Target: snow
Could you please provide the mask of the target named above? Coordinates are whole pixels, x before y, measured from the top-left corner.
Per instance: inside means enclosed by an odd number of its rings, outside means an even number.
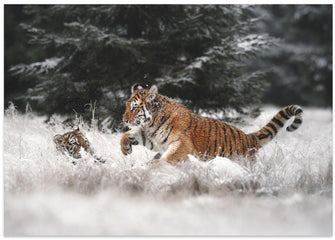
[[[332,113],[330,109],[304,108],[304,122],[296,132],[291,133],[281,130],[275,139],[257,153],[257,161],[253,167],[243,164],[243,159],[239,162],[234,162],[226,158],[219,158],[203,163],[191,155],[187,161],[174,166],[164,162],[154,165],[148,164],[155,154],[141,146],[134,146],[131,156],[123,156],[119,148],[120,133],[109,134],[84,126],[84,130],[97,155],[107,160],[105,164],[95,163],[91,156],[85,153],[75,166],[71,163],[73,159],[56,151],[53,141],[53,135],[71,130],[61,125],[62,117],[54,115],[50,124],[45,123],[46,118],[29,113],[19,115],[12,106],[6,111],[4,119],[4,228],[6,236],[39,235],[143,235],[147,236],[156,235],[190,235],[194,236],[213,235],[316,235],[328,236],[332,234]],[[246,132],[253,132],[265,125],[280,108],[266,105],[259,117],[253,120],[246,126],[237,126]]]
[[[259,48],[259,46],[264,46],[268,45],[268,37],[267,35],[263,35],[251,34],[238,40],[237,43],[237,47],[241,48],[245,51],[257,51]]]
[[[185,68],[188,69],[201,69],[204,62],[205,63],[207,62],[211,59],[207,56],[204,56],[196,58],[194,62],[193,62],[189,65]]]
[[[43,73],[47,73],[51,70],[55,69],[55,68],[63,59],[63,57],[59,58],[55,57],[47,59],[44,60],[44,61],[26,65],[27,64],[20,64],[16,66],[10,68],[9,71],[13,72],[13,74],[20,74],[24,73],[29,74],[35,73],[39,74]]]

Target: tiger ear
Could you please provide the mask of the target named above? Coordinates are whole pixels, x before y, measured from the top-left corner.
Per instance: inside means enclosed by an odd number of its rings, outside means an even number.
[[[158,89],[156,85],[153,85],[149,90],[148,95],[146,99],[148,102],[149,102],[155,99],[157,94],[158,94]]]
[[[56,134],[58,135],[55,135],[53,139],[56,144],[60,144],[62,142],[63,138],[64,137],[60,134]]]
[[[132,86],[131,91],[132,95],[136,90],[144,89],[143,86],[139,85],[141,84],[136,83]]]

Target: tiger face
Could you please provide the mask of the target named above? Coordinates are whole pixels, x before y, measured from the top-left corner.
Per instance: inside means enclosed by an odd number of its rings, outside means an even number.
[[[135,84],[132,88],[131,90],[132,94],[131,98],[127,101],[126,106],[126,110],[123,116],[123,122],[130,126],[130,127],[135,126],[142,126],[142,127],[146,126],[146,124],[152,120],[154,113],[153,109],[155,108],[151,105],[153,93],[149,90],[145,89],[141,86],[137,84]]]
[[[93,152],[91,148],[88,140],[83,133],[79,126],[79,128],[73,131],[65,133],[66,134],[58,134],[54,136],[54,141],[56,145],[56,149],[59,151],[64,152],[68,152],[71,157],[76,158],[76,159],[81,158],[80,149],[83,148],[87,153],[88,151],[91,155]]]

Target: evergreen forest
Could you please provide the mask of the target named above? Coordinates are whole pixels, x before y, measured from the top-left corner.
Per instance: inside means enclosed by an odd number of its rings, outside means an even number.
[[[160,93],[173,98],[185,105],[194,112],[212,114],[220,112],[223,120],[238,121],[244,116],[256,117],[262,104],[273,104],[282,107],[288,104],[299,104],[305,106],[332,107],[332,5],[128,5],[4,5],[4,38],[5,42],[4,91],[5,109],[12,101],[19,111],[24,111],[28,108],[40,114],[50,117],[54,114],[64,115],[70,119],[78,115],[87,120],[91,120],[93,112],[98,125],[106,125],[111,129],[118,130],[132,84],[137,83],[149,86],[156,83]],[[235,118],[229,117],[231,112],[237,113]]]

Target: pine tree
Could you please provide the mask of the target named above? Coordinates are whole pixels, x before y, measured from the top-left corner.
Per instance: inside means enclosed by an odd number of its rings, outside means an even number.
[[[157,79],[158,82],[195,111],[205,110],[205,112],[213,113],[217,111],[234,110],[242,114],[254,114],[258,107],[264,88],[266,84],[264,71],[258,71],[250,67],[250,58],[254,57],[262,50],[272,45],[276,41],[265,35],[260,35],[252,34],[252,26],[256,20],[253,16],[252,7],[234,6],[226,6],[206,5],[204,6],[193,7],[188,11],[189,19],[193,23],[186,22],[184,28],[181,28],[176,36],[183,39],[177,58],[179,61],[178,68],[174,68],[169,71],[161,78]]]
[[[12,73],[33,84],[21,98],[30,102],[33,108],[50,115],[54,113],[70,114],[74,112],[90,118],[90,103],[95,102],[97,107],[95,113],[99,122],[110,122],[114,128],[120,123],[125,103],[129,96],[131,85],[137,82],[144,84],[158,84],[161,93],[177,99],[195,111],[212,112],[218,110],[232,109],[240,113],[248,114],[253,113],[251,109],[259,103],[265,83],[264,72],[249,67],[248,60],[272,43],[272,39],[264,35],[250,34],[255,20],[250,7],[231,5],[116,5],[65,5],[25,6],[25,13],[32,19],[21,24],[30,36],[29,43],[39,46],[51,57],[31,64],[19,64],[11,68]]]
[[[259,32],[266,32],[282,40],[278,43],[278,47],[266,52],[261,58],[264,61],[258,61],[259,67],[267,68],[272,70],[269,75],[271,82],[271,87],[265,96],[265,101],[275,103],[279,105],[296,103],[294,104],[298,104],[320,106],[332,106],[332,5],[269,5],[265,6],[259,6],[256,10],[258,14],[265,16],[258,23]]]

